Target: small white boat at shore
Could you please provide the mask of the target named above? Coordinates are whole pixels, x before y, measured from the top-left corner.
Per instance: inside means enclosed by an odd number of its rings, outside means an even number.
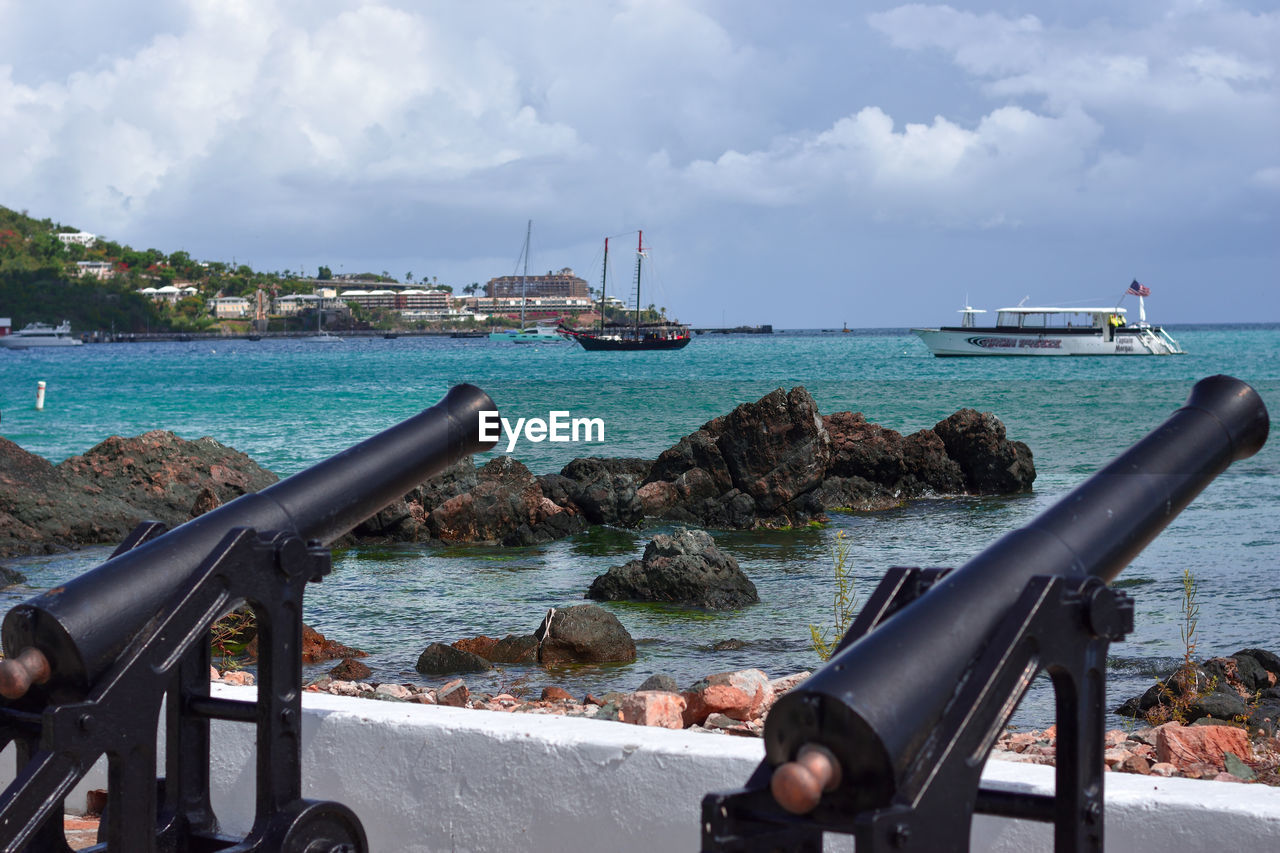
[[[84,342],[73,335],[68,321],[64,321],[56,327],[45,323],[35,322],[28,324],[21,330],[0,336],[0,347],[15,349],[80,346]]]
[[[320,331],[315,334],[301,338],[300,340],[306,343],[343,343],[343,338],[331,334],[326,331]]]
[[[1015,307],[998,309],[995,325],[979,325],[976,316],[987,312],[967,306],[961,310],[961,325],[912,329],[936,357],[973,356],[1083,356],[1106,355],[1163,355],[1184,354],[1180,345],[1160,327],[1148,325],[1140,303],[1140,322],[1131,324],[1125,317],[1125,309],[1116,307]]]

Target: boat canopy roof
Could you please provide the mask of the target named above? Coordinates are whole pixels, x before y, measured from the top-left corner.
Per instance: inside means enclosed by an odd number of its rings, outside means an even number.
[[[1119,314],[1126,314],[1126,309],[1114,306],[1102,307],[1019,307],[998,308],[998,313],[1035,314],[1096,313]]]

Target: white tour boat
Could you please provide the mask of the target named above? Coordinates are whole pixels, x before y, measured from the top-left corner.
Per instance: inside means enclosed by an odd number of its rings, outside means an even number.
[[[73,335],[68,321],[64,321],[56,327],[45,323],[35,322],[28,324],[21,330],[0,336],[0,347],[15,349],[80,346],[84,342]]]
[[[927,329],[913,329],[935,356],[1078,356],[1101,355],[1170,355],[1184,352],[1176,341],[1161,328],[1145,323],[1145,312],[1140,302],[1140,321],[1132,324],[1125,319],[1125,309],[1114,307],[1015,307],[998,309],[995,325],[978,325],[976,315],[987,312],[967,306],[961,310],[961,325]]]

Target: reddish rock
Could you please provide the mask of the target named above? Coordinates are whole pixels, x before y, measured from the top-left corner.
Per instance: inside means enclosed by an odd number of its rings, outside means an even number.
[[[303,663],[309,664],[329,660],[347,658],[366,657],[369,653],[326,639],[323,635],[304,624],[301,651]],[[256,637],[254,643],[256,652]]]
[[[433,509],[427,517],[427,525],[432,535],[445,541],[484,542],[506,545],[527,545],[547,542],[586,528],[582,518],[566,510],[544,496],[538,481],[524,465],[509,456],[501,456],[488,462],[477,474],[477,485],[469,491],[451,498]]]
[[[465,638],[458,640],[450,645],[455,649],[471,653],[492,661],[492,650],[499,643],[499,639],[482,635],[472,638]]]
[[[335,679],[350,681],[368,679],[372,674],[371,668],[359,661],[350,657],[345,657],[336,666],[329,670],[328,675]]]
[[[277,478],[244,455],[209,438],[189,442],[165,431],[153,431],[134,438],[110,437],[82,456],[73,456],[56,466],[0,437],[0,556],[49,552],[82,544],[118,543],[141,519],[155,519],[174,527],[189,520],[198,496],[208,488],[220,503],[272,484]]]
[[[1036,740],[1036,736],[1032,733],[1028,732],[1016,732],[1002,739],[1005,746],[1009,749],[1015,752],[1022,753],[1029,747],[1035,744]]]
[[[1127,749],[1116,747],[1111,747],[1104,750],[1104,762],[1108,768],[1112,768],[1133,756]]]
[[[1125,745],[1128,740],[1128,734],[1122,730],[1117,729],[1106,731],[1104,735],[1104,747],[1119,747]]]
[[[683,714],[686,704],[684,698],[677,694],[663,691],[640,691],[627,695],[619,704],[619,713],[621,721],[634,724],[677,729],[683,728]]]
[[[220,680],[225,683],[233,685],[247,686],[255,684],[255,679],[252,673],[245,671],[229,671],[223,673]]]
[[[736,720],[745,721],[758,716],[762,710],[773,698],[773,691],[767,675],[758,669],[750,669],[712,675],[694,684],[689,690],[682,693],[686,703],[684,719],[686,725],[702,724],[711,713],[721,713]]]
[[[1163,763],[1169,763],[1185,771],[1199,764],[1209,765],[1219,771],[1224,770],[1224,753],[1231,752],[1246,761],[1251,760],[1252,752],[1247,733],[1242,729],[1229,726],[1183,726],[1174,721],[1158,727],[1156,748],[1158,760]]]
[[[464,707],[470,695],[469,691],[462,679],[453,679],[436,690],[436,703],[443,706],[458,707]]]
[[[1130,754],[1127,758],[1115,765],[1114,769],[1121,772],[1135,773],[1148,776],[1151,772],[1151,762],[1145,757],[1135,754]]]
[[[573,702],[573,696],[562,688],[557,686],[548,686],[543,689],[540,697],[542,701],[555,702]]]
[[[1151,775],[1155,775],[1165,777],[1170,777],[1177,774],[1178,768],[1172,764],[1167,762],[1158,762],[1151,765],[1150,769]]]

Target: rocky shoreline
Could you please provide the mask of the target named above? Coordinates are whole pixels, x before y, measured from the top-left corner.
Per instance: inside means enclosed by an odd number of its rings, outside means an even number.
[[[500,455],[477,469],[469,456],[359,525],[343,543],[433,542],[521,545],[545,543],[599,525],[639,527],[646,519],[716,529],[781,528],[822,520],[828,510],[878,510],[928,496],[1016,493],[1029,490],[1036,476],[1031,451],[1024,443],[1007,439],[1003,423],[992,414],[964,408],[929,429],[905,436],[867,421],[856,411],[821,415],[806,388],[778,389],[707,423],[652,460],[583,457],[570,462],[558,473],[535,475],[514,458]],[[189,442],[159,429],[133,438],[112,437],[56,466],[0,437],[0,557],[51,552],[84,545],[117,544],[140,520],[155,519],[174,527],[237,497],[269,486],[278,478],[245,455],[208,437]]]

